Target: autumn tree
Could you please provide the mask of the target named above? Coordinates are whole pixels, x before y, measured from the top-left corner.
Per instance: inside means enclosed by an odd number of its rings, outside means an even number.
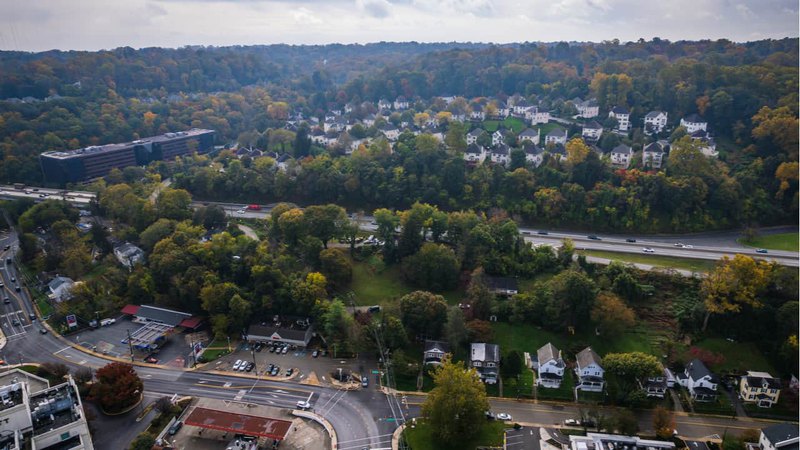
[[[438,337],[445,322],[447,314],[447,305],[442,296],[433,294],[425,291],[415,291],[404,296],[400,300],[400,312],[402,321],[412,336],[422,335],[432,337]]]
[[[103,410],[110,413],[119,412],[137,403],[140,399],[143,392],[143,384],[132,365],[124,363],[112,362],[97,370],[95,374],[96,381],[92,386],[89,397],[98,402]]]
[[[711,314],[739,313],[745,306],[760,308],[763,302],[758,298],[767,285],[772,267],[770,263],[763,261],[757,261],[746,255],[738,254],[732,259],[725,256],[719,261],[714,269],[701,281],[701,295],[704,300],[706,311],[702,329],[706,329]]]
[[[328,248],[319,253],[321,271],[326,277],[333,289],[340,290],[346,288],[352,280],[353,274],[352,264],[350,260],[340,248]]]
[[[338,205],[330,204],[325,205],[313,205],[306,208],[303,212],[307,230],[309,234],[316,237],[322,241],[324,248],[327,248],[328,241],[341,235],[345,227],[349,224],[349,220],[344,209]]]
[[[441,443],[450,444],[455,441],[464,442],[474,436],[480,431],[485,420],[485,411],[489,410],[489,404],[486,395],[485,387],[474,369],[466,369],[461,362],[452,362],[450,358],[446,357],[441,365],[433,371],[434,388],[429,394],[422,407],[423,416],[427,417],[433,431],[435,439]]]
[[[574,138],[566,143],[567,161],[571,166],[575,166],[583,162],[591,151],[582,138]]]
[[[656,435],[659,439],[668,440],[673,437],[673,432],[675,429],[675,419],[672,411],[667,409],[662,406],[658,406],[653,413],[653,425]]]
[[[636,317],[634,310],[626,305],[619,297],[611,293],[601,292],[597,296],[594,306],[591,312],[592,321],[596,323],[603,334],[609,336],[617,336],[635,325]]]

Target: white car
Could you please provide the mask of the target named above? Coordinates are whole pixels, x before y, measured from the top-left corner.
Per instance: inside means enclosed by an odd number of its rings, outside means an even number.
[[[568,419],[564,420],[564,425],[571,426],[578,426],[580,425],[580,421],[576,419]]]
[[[239,214],[244,214],[245,212],[245,210],[243,209],[239,209],[241,210],[237,210],[236,213]]]
[[[231,370],[237,371],[239,370],[243,363],[243,361],[241,360],[236,360],[236,361],[233,366],[233,369]]]
[[[654,253],[654,249],[653,249],[649,247],[644,247],[642,251],[645,253]]]
[[[301,400],[296,403],[297,408],[302,410],[309,409],[311,406],[309,402],[304,400]]]
[[[512,416],[510,414],[506,413],[498,413],[496,416],[498,420],[510,421],[512,420]]]
[[[693,249],[693,245],[688,244],[684,244],[683,248],[686,249]]]

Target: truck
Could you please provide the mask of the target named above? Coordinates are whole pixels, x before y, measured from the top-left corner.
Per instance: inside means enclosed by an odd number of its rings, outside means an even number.
[[[246,207],[247,210],[256,211],[257,211],[261,210],[261,206],[257,204],[251,204]]]
[[[15,190],[24,190],[26,186],[24,183],[14,183],[13,185]]]

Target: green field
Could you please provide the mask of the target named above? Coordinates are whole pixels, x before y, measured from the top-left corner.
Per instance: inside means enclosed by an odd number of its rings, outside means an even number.
[[[715,372],[737,372],[742,373],[748,371],[764,371],[776,375],[774,369],[757,348],[755,344],[750,342],[731,342],[722,338],[707,338],[693,344],[693,346],[725,356],[725,360],[717,365],[709,368]],[[686,354],[684,359],[688,361],[691,356],[687,348]]]
[[[759,236],[749,241],[740,240],[741,243],[752,247],[788,251],[800,251],[799,237],[800,233],[794,232],[790,233],[782,233],[769,235]]]
[[[399,266],[390,266],[381,271],[373,271],[368,264],[361,262],[353,262],[353,277],[351,285],[351,289],[355,296],[355,303],[360,306],[397,304],[401,297],[418,289],[404,282]],[[456,304],[462,299],[464,294],[463,290],[458,289],[437,294],[442,295],[449,304]]]
[[[424,422],[418,420],[413,428],[410,424],[404,431],[404,435],[411,450],[437,450],[448,449],[471,450],[479,446],[502,446],[504,430],[507,426],[501,421],[489,421],[485,422],[479,434],[474,438],[466,442],[461,440],[452,444],[452,446],[445,446],[436,443],[433,437],[432,428]]]
[[[557,389],[537,387],[537,399],[561,400],[564,401],[574,401],[574,390],[573,392],[574,384],[573,375],[570,370],[566,370],[560,387]]]
[[[655,267],[660,267],[689,270],[695,272],[707,272],[714,268],[716,262],[711,260],[694,259],[682,258],[649,254],[627,253],[615,252],[596,250],[585,250],[578,252],[587,256],[591,256],[608,259],[616,261],[651,265]]]

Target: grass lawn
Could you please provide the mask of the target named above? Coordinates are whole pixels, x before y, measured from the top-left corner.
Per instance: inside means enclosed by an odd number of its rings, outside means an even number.
[[[789,400],[785,400],[782,392],[780,397],[778,403],[770,408],[761,408],[753,403],[748,403],[744,404],[744,407],[747,412],[748,416],[753,417],[773,419],[780,418],[787,420],[798,421],[798,408],[796,403],[791,403],[791,405]]]
[[[608,396],[603,392],[587,392],[580,390],[578,392],[578,401],[586,403],[592,403],[603,404]]]
[[[508,129],[510,128],[513,132],[517,134],[526,128],[526,124],[520,119],[515,117],[508,117],[503,121],[503,125]]]
[[[796,232],[790,233],[783,233],[759,236],[750,241],[739,240],[740,242],[746,245],[759,248],[790,251],[800,251],[799,237],[800,233]]]
[[[715,402],[694,402],[694,411],[698,413],[724,415],[734,415],[734,408],[729,399],[724,393],[720,393],[720,394]]]
[[[574,382],[572,372],[565,371],[565,375],[562,380],[561,386],[557,389],[537,387],[537,399],[544,399],[570,401],[574,401]]]
[[[353,262],[353,277],[351,288],[355,295],[355,303],[360,306],[379,305],[386,305],[398,303],[400,297],[418,289],[404,282],[399,266],[390,266],[379,272],[373,272],[367,263],[359,262]],[[443,295],[448,304],[456,304],[463,298],[464,294],[463,290],[458,289],[437,294]]]
[[[506,425],[501,421],[488,421],[484,422],[479,433],[474,438],[467,441],[460,440],[453,442],[451,446],[447,446],[436,443],[433,436],[432,429],[429,425],[422,421],[418,420],[414,428],[410,425],[405,429],[404,436],[411,450],[435,450],[448,449],[471,450],[479,446],[491,446],[495,447],[502,446],[503,442],[503,435]]]
[[[54,309],[50,302],[49,302],[47,298],[42,295],[35,295],[37,305],[43,317],[47,317],[53,313]]]
[[[534,378],[533,371],[526,368],[524,368],[518,379],[516,377],[512,378],[503,378],[504,397],[512,398],[525,397],[531,397],[533,394],[533,384]]]
[[[693,346],[719,354],[724,355],[724,361],[717,365],[711,366],[710,369],[717,373],[724,372],[736,372],[743,373],[747,371],[763,371],[775,374],[775,370],[758,349],[754,343],[746,342],[731,342],[721,338],[706,338],[701,341],[695,342]],[[687,361],[692,357],[687,348],[686,354],[684,359]]]
[[[499,126],[499,122],[495,120],[488,120],[483,122],[483,127],[487,132],[492,133],[497,130],[498,126]]]
[[[532,128],[537,129],[537,128],[541,130],[541,138],[543,143],[546,135],[556,128],[564,128],[564,129],[568,128],[563,125],[553,122],[545,124],[541,124]]]
[[[714,268],[717,261],[697,259],[681,258],[649,254],[626,253],[594,250],[586,250],[578,252],[587,256],[591,256],[613,260],[622,262],[646,264],[658,267],[665,267],[688,270],[696,272],[707,272]]]

